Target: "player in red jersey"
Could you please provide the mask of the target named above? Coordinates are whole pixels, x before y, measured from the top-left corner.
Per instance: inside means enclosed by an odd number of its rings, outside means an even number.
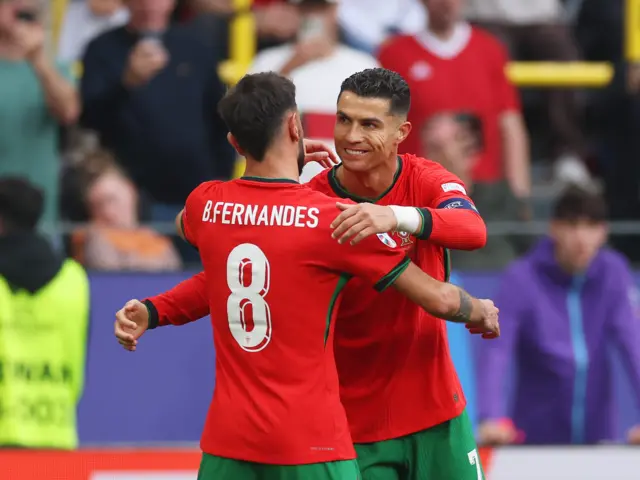
[[[295,86],[287,79],[272,73],[245,76],[220,102],[220,112],[230,131],[230,141],[247,160],[246,176],[231,182],[206,182],[191,193],[178,220],[184,238],[199,250],[204,266],[208,302],[212,317],[216,355],[216,385],[201,441],[204,454],[198,479],[358,479],[358,468],[344,410],[340,402],[338,378],[333,353],[334,320],[342,299],[341,293],[353,275],[380,291],[393,284],[397,290],[441,318],[465,322],[495,336],[499,333],[497,310],[491,302],[474,299],[457,287],[433,279],[413,264],[386,233],[370,237],[354,248],[332,240],[330,224],[336,215],[335,199],[297,183],[303,161],[302,130],[295,103]],[[134,301],[117,314],[116,335],[127,348],[135,349],[137,339],[151,323],[145,307]],[[378,328],[372,318],[370,328]],[[425,361],[431,352],[423,352]]]

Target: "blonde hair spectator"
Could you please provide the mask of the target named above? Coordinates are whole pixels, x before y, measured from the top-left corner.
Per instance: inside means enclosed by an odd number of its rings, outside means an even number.
[[[89,226],[73,233],[71,244],[73,256],[89,268],[104,270],[130,270],[159,271],[176,270],[181,267],[181,261],[170,239],[139,223],[138,208],[139,196],[134,184],[123,171],[119,168],[110,154],[103,150],[97,150],[87,154],[81,166],[85,187],[83,195],[89,217]]]

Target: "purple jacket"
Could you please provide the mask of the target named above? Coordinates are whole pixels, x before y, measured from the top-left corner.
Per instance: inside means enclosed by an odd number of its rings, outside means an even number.
[[[635,286],[626,260],[618,253],[605,248],[599,252],[584,275],[572,277],[560,269],[555,260],[551,240],[543,239],[529,254],[512,264],[504,274],[495,301],[500,310],[502,337],[496,341],[482,342],[477,363],[478,415],[480,420],[508,417],[526,434],[525,442],[531,444],[570,444],[595,443],[614,439],[616,412],[613,383],[611,375],[611,348],[620,355],[640,406],[640,324]],[[507,382],[511,365],[514,373],[511,408],[507,406]]]

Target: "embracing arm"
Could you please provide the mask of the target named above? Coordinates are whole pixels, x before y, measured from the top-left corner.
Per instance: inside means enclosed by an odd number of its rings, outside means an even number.
[[[474,332],[498,337],[500,332],[497,317],[497,310],[489,300],[480,300],[471,296],[461,288],[449,283],[439,281],[431,277],[420,269],[417,265],[411,263],[398,277],[393,284],[396,289],[431,314],[448,321],[467,324],[472,328],[476,326],[482,331]]]
[[[165,292],[155,296],[148,298],[142,302],[147,306],[149,313],[149,330],[159,326],[172,325],[182,325],[199,319],[209,314],[209,303],[207,298],[205,273],[202,272],[182,282],[173,288]]]
[[[371,234],[394,231],[409,233],[419,239],[424,240],[445,248],[461,250],[475,250],[485,246],[487,238],[486,226],[471,199],[467,194],[464,186],[458,178],[441,167],[430,169],[416,177],[414,187],[419,201],[423,206],[390,205],[386,206],[364,203],[353,205],[338,202],[338,209],[343,211],[331,225],[335,230],[333,236],[343,242],[351,239],[354,245]]]

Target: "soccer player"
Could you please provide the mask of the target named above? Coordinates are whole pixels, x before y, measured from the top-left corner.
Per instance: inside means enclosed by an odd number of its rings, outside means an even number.
[[[347,293],[339,309],[334,346],[340,380],[340,396],[346,411],[364,479],[398,479],[477,480],[482,473],[470,422],[465,411],[466,402],[450,357],[444,322],[427,313],[392,289],[379,294],[362,281],[354,280],[346,288]],[[398,146],[409,134],[412,125],[406,120],[410,104],[409,87],[401,76],[384,68],[358,72],[344,81],[338,100],[335,142],[342,164],[315,177],[308,186],[331,196],[364,202],[350,207],[341,199],[343,211],[333,223],[336,239],[359,241],[369,234],[391,231],[392,240],[423,270],[438,280],[448,280],[449,270],[447,248],[472,250],[483,246],[486,239],[485,226],[460,180],[436,163],[411,155],[398,155]],[[209,311],[205,293],[205,276],[203,272],[168,292],[146,300],[152,314],[152,322],[182,324],[207,315]]]
[[[463,322],[495,335],[499,334],[497,311],[491,301],[474,299],[457,287],[433,279],[411,262],[387,234],[373,235],[354,248],[332,240],[330,223],[335,217],[335,200],[296,182],[304,160],[302,129],[295,102],[295,86],[287,79],[272,73],[245,76],[219,103],[220,114],[230,130],[229,140],[247,160],[246,176],[232,182],[206,182],[191,193],[179,218],[183,237],[200,251],[207,281],[206,290],[213,323],[217,382],[200,444],[204,452],[199,479],[341,479],[358,479],[358,469],[344,409],[340,403],[338,378],[333,353],[334,320],[342,299],[341,293],[353,275],[380,291],[393,284],[397,290],[441,318]],[[115,333],[120,342],[132,349],[145,328],[155,326],[130,312],[137,307],[135,301],[118,314]],[[372,317],[370,328],[385,328]],[[426,360],[432,352],[423,351],[421,360]]]

